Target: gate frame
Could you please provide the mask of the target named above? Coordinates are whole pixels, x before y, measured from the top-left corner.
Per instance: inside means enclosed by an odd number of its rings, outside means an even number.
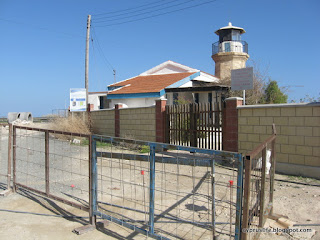
[[[216,150],[203,149],[192,147],[181,146],[164,143],[160,143],[135,140],[126,140],[128,143],[133,141],[136,143],[147,144],[150,148],[150,165],[149,208],[149,230],[145,230],[127,222],[117,218],[98,211],[98,186],[97,163],[97,155],[102,155],[101,152],[97,152],[96,141],[111,141],[109,142],[125,140],[117,137],[109,137],[96,135],[92,135],[91,138],[92,145],[91,152],[91,171],[92,169],[91,178],[92,213],[91,217],[95,218],[98,216],[107,220],[113,222],[155,239],[171,240],[170,239],[154,233],[154,212],[155,190],[155,163],[156,161],[155,156],[156,148],[180,150],[188,151],[192,153],[202,153],[211,155],[224,157],[228,155],[238,161],[237,194],[235,228],[235,239],[239,240],[240,238],[241,221],[243,190],[243,158],[241,153],[231,152]],[[203,166],[203,164],[211,167],[212,201],[212,223],[213,239],[215,239],[215,190],[214,192],[215,184],[215,159],[211,158],[210,160],[198,160],[196,165]],[[183,163],[180,159],[180,164],[185,165],[190,165],[190,162]],[[169,159],[166,163],[170,163]]]
[[[273,211],[273,199],[274,183],[275,171],[276,155],[275,148],[276,138],[277,134],[275,124],[272,125],[273,134],[269,137],[262,143],[256,147],[256,148],[246,155],[244,165],[245,163],[244,185],[243,208],[242,222],[241,229],[241,240],[247,240],[249,232],[250,231],[246,231],[250,228],[249,221],[250,190],[251,176],[251,165],[252,161],[258,154],[262,153],[261,183],[260,193],[260,204],[258,207],[260,208],[259,215],[259,228],[262,228],[266,220],[266,216],[272,215]],[[266,173],[266,152],[268,144],[271,144],[271,155],[270,182],[270,186],[269,203],[265,210],[264,208],[265,192]],[[256,237],[259,237],[260,233],[256,233]]]
[[[13,184],[12,188],[13,192],[16,192],[17,188],[20,187],[36,193],[49,198],[66,204],[71,206],[85,211],[90,213],[90,203],[89,207],[76,203],[60,197],[54,195],[50,193],[50,186],[49,171],[50,167],[49,152],[49,133],[52,133],[65,135],[69,135],[81,137],[85,137],[89,139],[91,135],[87,134],[74,133],[70,132],[52,130],[46,129],[36,128],[21,126],[13,125],[12,130],[12,162],[13,180]],[[44,192],[17,182],[16,177],[16,137],[17,139],[16,129],[23,129],[33,131],[45,132],[45,187],[46,191]],[[88,171],[89,182],[90,183],[90,172],[91,172],[90,165],[91,158],[90,149],[89,145],[89,158],[88,162],[89,166],[88,165],[89,173]],[[89,213],[90,224],[92,224],[92,217]],[[89,202],[90,200],[90,195],[91,191],[89,190]],[[92,186],[89,184],[89,188]]]
[[[97,154],[96,141],[101,140],[101,136],[97,135],[75,133],[22,126],[12,125],[12,152],[10,150],[8,155],[12,154],[12,160],[13,184],[12,188],[14,192],[19,187],[23,188],[74,207],[89,212],[89,218],[90,224],[95,225],[97,216],[101,217],[156,239],[169,239],[154,233],[154,220],[155,168],[156,156],[155,158],[156,148],[181,150],[193,153],[201,153],[208,154],[212,156],[229,157],[233,158],[237,163],[238,172],[237,179],[237,194],[235,228],[235,239],[240,239],[240,234],[242,218],[243,180],[243,158],[241,153],[218,150],[203,149],[192,147],[172,145],[172,144],[149,142],[143,141],[127,140],[120,138],[109,137],[103,136],[104,139],[108,139],[111,141],[124,140],[129,142],[133,141],[139,143],[150,145],[150,184],[149,219],[149,230],[139,228],[134,225],[107,215],[97,211],[98,182],[97,179]],[[49,166],[49,133],[64,134],[81,137],[85,137],[89,139],[88,179],[89,183],[89,207],[81,205],[51,194],[50,195]],[[39,131],[45,133],[45,186],[46,184],[45,191],[41,191],[17,182],[16,175],[16,153],[17,149],[16,142],[17,136],[16,129],[23,129],[33,131]],[[215,159],[211,158],[210,160],[199,160],[195,162],[196,166],[207,166],[211,167],[212,176],[211,174],[212,200],[212,231],[215,236],[215,194],[214,190],[215,184]],[[186,161],[183,165],[190,165],[190,161]],[[9,165],[8,167],[8,184],[9,182]],[[166,160],[166,164],[170,162],[170,160]],[[8,156],[8,162],[10,161]]]

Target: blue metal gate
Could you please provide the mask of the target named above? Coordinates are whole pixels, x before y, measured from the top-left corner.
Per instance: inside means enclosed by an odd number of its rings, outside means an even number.
[[[159,143],[132,140],[93,135],[91,139],[91,190],[90,209],[92,218],[100,217],[135,231],[129,237],[133,237],[139,233],[155,239],[191,239],[212,238],[217,235],[224,234],[232,236],[236,239],[240,238],[241,220],[243,165],[242,154],[236,153],[203,149]]]

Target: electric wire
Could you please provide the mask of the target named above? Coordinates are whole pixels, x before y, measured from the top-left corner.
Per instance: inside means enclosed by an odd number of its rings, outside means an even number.
[[[95,23],[99,23],[112,21],[121,20],[134,17],[143,15],[151,13],[160,11],[166,9],[178,6],[189,3],[189,2],[196,1],[194,0],[188,0],[188,1],[181,3],[170,6],[165,7],[153,10],[154,11],[143,12],[138,14],[126,16],[124,17],[116,18],[108,20],[99,20],[98,18],[98,21],[94,21]],[[121,14],[119,15],[107,17],[104,18],[112,18],[117,16],[126,15],[128,14]]]
[[[159,2],[164,2],[162,1],[157,1],[155,2],[154,2],[142,5],[135,7],[124,9],[115,11],[102,13],[96,14],[92,14],[92,16],[98,16],[102,15],[111,14],[115,13],[122,12],[134,9],[137,9],[142,7],[151,5],[155,4]]]
[[[162,3],[155,6],[145,8],[138,10],[132,11],[125,13],[118,14],[111,16],[99,17],[95,17],[95,19],[96,19],[112,18],[113,17],[126,15],[132,13],[140,12],[145,10],[159,6],[162,6],[172,2],[180,1],[182,0],[171,0],[170,2],[164,3],[162,1]],[[97,15],[92,15],[95,16]]]
[[[97,36],[96,32],[94,27],[92,25],[92,32],[94,36],[94,39],[93,37],[92,43],[93,45],[93,41],[94,40],[96,40],[97,46],[97,48],[100,54],[103,58],[107,64],[107,65],[112,72],[114,73],[115,69],[108,59],[106,57],[102,49],[98,39]]]
[[[116,23],[112,23],[104,25],[97,25],[94,27],[106,27],[111,26],[120,25],[124,24],[138,21],[147,19],[164,15],[172,13],[189,9],[197,7],[214,2],[218,1],[216,0],[212,0],[204,2],[203,3],[190,6],[174,10],[166,12],[153,15],[146,17],[135,19],[127,21]]]
[[[29,24],[22,22],[10,20],[2,18],[0,18],[0,22],[1,21],[7,22],[19,25],[24,25],[34,29],[56,33],[69,36],[78,38],[80,37],[85,39],[86,37],[81,35],[70,33],[58,31],[50,29],[45,27],[41,27]]]

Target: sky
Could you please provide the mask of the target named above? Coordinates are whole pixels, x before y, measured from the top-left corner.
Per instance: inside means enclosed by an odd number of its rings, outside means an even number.
[[[115,0],[51,0],[0,0],[0,27],[1,31],[0,46],[1,51],[0,58],[0,116],[7,116],[7,112],[32,112],[34,116],[41,116],[52,113],[52,109],[68,109],[70,88],[85,88],[85,53],[87,16],[92,15],[89,62],[89,92],[106,91],[106,87],[114,82],[113,69],[116,69],[116,81],[120,81],[137,75],[163,62],[170,60],[210,73],[214,75],[214,62],[211,58],[212,44],[218,40],[218,36],[213,33],[230,22],[235,26],[244,28],[247,32],[241,36],[249,45],[249,66],[253,61],[260,70],[278,82],[280,86],[288,89],[289,100],[299,100],[307,95],[319,98],[320,91],[319,62],[320,49],[319,45],[320,1],[316,0],[271,0],[267,1],[245,0],[241,1],[231,0]]]

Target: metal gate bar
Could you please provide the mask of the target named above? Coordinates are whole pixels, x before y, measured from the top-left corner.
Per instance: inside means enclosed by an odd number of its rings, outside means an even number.
[[[215,181],[215,159],[221,158],[230,159],[237,163],[239,174],[237,178],[237,199],[242,199],[242,181],[241,181],[243,170],[242,155],[238,153],[227,152],[205,149],[201,149],[193,147],[179,146],[161,143],[155,143],[142,141],[128,140],[117,138],[93,135],[92,138],[92,162],[91,168],[93,172],[92,177],[93,215],[98,216],[121,225],[155,239],[172,239],[158,233],[159,229],[155,231],[155,222],[159,223],[161,218],[167,218],[171,223],[170,219],[181,223],[189,223],[195,226],[202,227],[205,229],[210,229],[214,237],[215,232],[215,204],[216,198],[214,193]],[[149,181],[149,197],[148,210],[149,219],[147,224],[148,230],[133,223],[140,221],[137,219],[130,219],[129,215],[124,219],[109,214],[102,211],[99,206],[102,202],[98,200],[99,194],[106,194],[98,189],[99,178],[103,185],[107,185],[106,181],[102,178],[109,178],[112,182],[112,175],[106,176],[97,173],[103,170],[103,165],[109,165],[108,160],[117,159],[120,161],[129,161],[127,168],[131,167],[131,161],[148,162],[149,166],[147,170],[150,174]],[[156,166],[156,164],[164,164],[184,166],[189,166],[195,169],[194,167],[207,167],[211,170],[211,174],[206,174],[196,187],[194,183],[195,190],[187,195],[177,202],[172,207],[168,207],[166,211],[161,213],[155,213],[156,208],[160,210],[156,205],[156,198],[155,193],[162,189],[157,189],[156,185],[161,186],[156,177],[164,173],[159,167],[165,165],[160,165]],[[202,181],[208,178],[211,178],[209,186],[212,190],[208,198],[212,198],[210,211],[211,213],[211,222],[201,222],[189,220],[173,215],[167,215],[170,211],[183,203],[187,198],[193,198]],[[123,151],[116,151],[116,146],[122,146],[126,144],[130,144],[135,147],[139,144],[144,146],[148,146],[149,150],[148,154],[140,154],[126,153],[127,150]],[[176,151],[185,151],[191,154],[198,154],[198,159],[167,157],[160,156],[164,151],[168,151],[167,155]],[[237,202],[236,211],[236,218],[235,239],[239,239],[241,217],[241,203]],[[137,211],[141,213],[145,212],[126,206],[107,202],[103,202],[104,205],[121,209]],[[110,144],[104,151],[102,147],[97,148],[97,142],[101,143]],[[118,180],[114,178],[114,181],[121,182],[121,175]],[[112,183],[109,188],[112,193]],[[97,158],[101,159],[98,164]],[[119,163],[120,168],[124,165]],[[231,225],[235,224],[231,221]],[[207,156],[200,156],[206,154]],[[118,213],[119,216],[124,217]],[[129,184],[124,182],[123,184]]]
[[[82,182],[89,180],[90,170],[85,169],[89,166],[90,156],[87,149],[85,155],[79,158],[72,156],[74,148],[78,147],[82,149],[81,145],[71,145],[74,143],[64,140],[60,140],[59,137],[67,137],[72,139],[76,137],[88,139],[90,135],[44,129],[21,126],[14,125],[12,134],[13,142],[12,155],[13,153],[13,189],[15,192],[18,187],[24,188],[50,198],[67,204],[85,211],[89,211],[89,203],[86,204],[86,200],[76,196],[77,192],[85,193],[89,193],[89,189],[83,188]],[[73,161],[79,161],[78,165],[84,163],[85,166],[83,170],[80,169],[72,170]],[[65,152],[59,147],[61,144],[68,147],[71,152]],[[68,176],[67,180],[61,181],[60,176]],[[63,167],[65,160],[68,160],[68,166]],[[56,191],[52,186],[56,184],[59,186]],[[28,176],[33,179],[29,185],[28,181]],[[79,186],[73,184],[73,181],[79,182]],[[28,172],[23,166],[27,167],[32,173]],[[17,130],[25,132],[17,134]],[[58,162],[61,157],[62,166]],[[55,144],[58,144],[58,149],[55,149]],[[38,172],[32,167],[38,167]],[[52,136],[48,137],[50,133]],[[36,138],[36,144],[34,142]],[[19,169],[17,169],[19,164]]]
[[[244,193],[243,214],[243,220],[241,238],[245,240],[250,239],[258,239],[260,233],[248,231],[248,229],[257,228],[262,228],[266,220],[267,216],[272,214],[273,206],[274,177],[275,175],[275,164],[276,160],[275,155],[275,151],[276,131],[274,123],[273,126],[273,134],[247,155],[246,154],[245,165]],[[266,192],[270,192],[267,196]],[[269,162],[269,167],[266,166]]]

